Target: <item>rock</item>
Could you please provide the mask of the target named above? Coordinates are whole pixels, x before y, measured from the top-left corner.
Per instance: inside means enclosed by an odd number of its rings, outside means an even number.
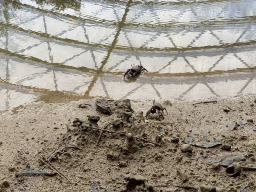
[[[211,167],[212,170],[216,171],[220,170],[221,166],[219,163],[214,163]]]
[[[128,133],[126,136],[125,143],[124,141],[124,146],[122,148],[123,155],[124,153],[125,155],[130,153],[134,153],[138,151],[139,149],[139,148],[136,141],[133,136],[132,133]]]
[[[231,145],[227,144],[223,144],[221,147],[222,150],[231,151]]]
[[[80,126],[80,125],[84,122],[79,119],[79,118],[75,118],[73,122],[73,126],[76,127]]]
[[[120,161],[119,163],[119,167],[127,167],[128,165],[129,164],[125,161]]]
[[[183,173],[178,169],[176,171],[177,175],[182,181],[183,182],[187,182],[189,179],[187,175]]]
[[[110,115],[112,114],[112,112],[111,108],[113,104],[113,100],[99,99],[97,99],[95,103],[96,107],[96,110],[102,113]]]
[[[89,115],[87,116],[89,121],[93,123],[97,123],[100,119],[100,117],[99,116],[95,116]]]
[[[192,147],[190,144],[183,144],[181,147],[181,152],[188,153],[186,152],[191,153],[192,153],[193,148]]]
[[[201,192],[216,192],[216,188],[212,186],[200,186],[200,188]]]
[[[130,117],[132,116],[132,112],[128,112],[124,111],[122,113],[121,112],[119,116],[120,116],[124,121],[129,122]]]
[[[91,105],[89,104],[80,104],[79,103],[78,108],[86,108]]]
[[[174,143],[179,143],[179,138],[177,137],[175,137],[171,139],[171,142]]]
[[[158,143],[162,142],[162,135],[157,135],[155,138],[155,142]]]
[[[242,136],[241,135],[240,140],[247,140],[247,136]]]
[[[110,160],[117,160],[119,157],[119,153],[118,153],[114,151],[109,151],[107,154],[107,159]]]
[[[128,181],[128,182],[125,189],[121,191],[126,192],[143,192],[141,191],[148,192],[153,192],[154,190],[155,189],[151,186],[145,183],[147,180],[146,178],[140,175],[132,175],[134,176],[129,176],[125,177],[125,180]]]
[[[10,187],[10,183],[7,181],[3,181],[1,184],[1,188],[6,188]]]
[[[254,122],[253,119],[247,119],[247,123],[253,123]]]
[[[123,127],[124,123],[122,119],[120,118],[114,118],[111,123],[114,129],[118,129],[122,127]]]
[[[230,113],[231,108],[229,107],[225,107],[224,106],[223,111],[228,113],[229,111]]]
[[[226,168],[226,172],[230,175],[229,176],[235,177],[240,175],[242,171],[242,166],[238,163],[234,163],[232,164]]]

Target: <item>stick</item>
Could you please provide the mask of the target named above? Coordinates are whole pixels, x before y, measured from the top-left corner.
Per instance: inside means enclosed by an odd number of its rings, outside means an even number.
[[[57,174],[58,174],[62,177],[66,179],[66,180],[72,184],[72,182],[64,175],[60,172],[49,162],[43,157],[43,159],[40,158],[38,159],[46,165],[53,170],[57,172]]]
[[[217,103],[217,100],[212,100],[214,101],[207,101],[195,103],[193,105],[201,104],[214,103],[214,104]]]
[[[101,128],[101,133],[100,134],[97,142],[96,145],[97,146],[100,140],[103,133],[104,130],[105,132],[104,128],[105,129],[112,123],[107,124],[102,130]]]

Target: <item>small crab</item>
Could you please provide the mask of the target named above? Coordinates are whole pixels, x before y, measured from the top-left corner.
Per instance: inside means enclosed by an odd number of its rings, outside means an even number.
[[[127,80],[129,78],[138,76],[141,72],[145,70],[147,71],[147,69],[146,69],[141,65],[133,65],[132,68],[127,70],[124,75],[124,80],[126,76]]]
[[[159,120],[161,116],[163,119],[163,111],[165,110],[168,115],[167,109],[166,111],[166,107],[165,109],[160,103],[156,103],[154,99],[153,104],[153,105],[150,110],[148,110],[146,114],[146,118],[147,118],[152,114],[158,113],[157,114],[157,115],[159,118]]]

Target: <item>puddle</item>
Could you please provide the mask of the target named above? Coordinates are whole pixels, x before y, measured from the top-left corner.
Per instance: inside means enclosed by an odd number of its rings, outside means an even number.
[[[207,162],[216,163],[214,162],[218,162],[221,164],[219,165],[228,166],[235,162],[244,162],[246,159],[244,155],[242,154],[227,153],[224,153],[220,154],[214,155],[210,157],[205,159]]]
[[[9,2],[0,2],[0,70],[1,94],[5,99],[0,105],[0,110],[10,109],[25,103],[34,101],[37,96],[23,92],[31,92],[32,89],[74,93],[87,98],[98,97],[113,99],[129,99],[133,100],[156,99],[171,100],[175,99],[188,100],[206,100],[210,98],[223,98],[246,94],[256,93],[255,87],[256,47],[256,19],[256,5],[254,0],[228,1],[210,1],[206,0],[196,1],[157,0],[113,1],[80,0],[72,1],[54,1],[16,0]],[[123,80],[123,73],[133,65],[143,65],[149,72],[142,75],[135,81],[128,83]],[[12,91],[7,92],[4,86],[12,86]],[[17,93],[22,89],[22,93]]]

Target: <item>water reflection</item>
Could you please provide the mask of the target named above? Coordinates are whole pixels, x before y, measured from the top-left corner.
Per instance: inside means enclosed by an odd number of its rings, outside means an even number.
[[[192,2],[179,0],[139,1],[115,1],[107,0],[103,1],[91,0],[64,1],[40,0],[19,0],[14,1],[5,1],[0,8],[0,78],[13,85],[34,88],[73,92],[86,95],[91,97],[98,96],[117,99],[126,98],[137,100],[148,99],[207,99],[213,97],[219,98],[244,94],[254,93],[256,50],[256,5],[254,0],[228,1],[209,1],[205,0]],[[141,64],[150,72],[131,83],[124,82],[122,73],[133,64]]]

